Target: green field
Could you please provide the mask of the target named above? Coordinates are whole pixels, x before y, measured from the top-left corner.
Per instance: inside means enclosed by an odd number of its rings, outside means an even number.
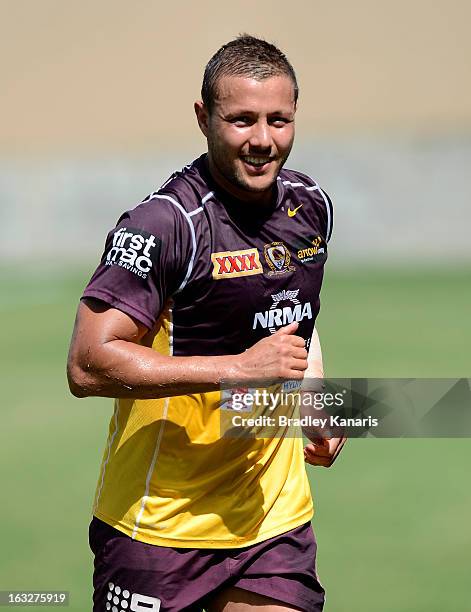
[[[65,361],[77,301],[89,273],[36,272],[22,277],[3,271],[0,303],[3,325],[1,363],[3,398],[1,477],[2,484],[0,590],[70,590],[72,611],[90,611],[92,558],[86,543],[91,502],[111,410],[111,400],[95,399],[77,400],[68,394],[65,377]],[[389,440],[350,440],[333,469],[308,468],[318,510],[314,521],[319,543],[319,573],[328,593],[326,612],[464,612],[471,609],[470,577],[471,573],[471,490],[470,479],[471,439]],[[327,375],[342,377],[470,377],[471,314],[471,276],[468,270],[408,271],[351,269],[343,272],[328,269],[319,324]]]

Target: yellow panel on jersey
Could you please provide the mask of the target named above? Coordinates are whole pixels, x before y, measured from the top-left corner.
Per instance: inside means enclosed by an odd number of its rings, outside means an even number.
[[[116,400],[95,499],[94,515],[137,540],[158,545],[179,547],[222,548],[246,546],[285,532],[310,520],[313,512],[311,496],[304,465],[302,438],[221,438],[220,417],[221,392],[214,392],[151,400]],[[153,348],[163,354],[170,354],[170,320],[168,309],[161,317]]]

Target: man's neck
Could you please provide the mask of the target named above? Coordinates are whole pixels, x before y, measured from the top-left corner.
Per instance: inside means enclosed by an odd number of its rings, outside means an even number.
[[[260,209],[266,210],[274,207],[276,203],[276,184],[271,185],[269,189],[265,191],[252,191],[243,189],[238,187],[226,179],[219,171],[217,167],[212,161],[207,153],[204,159],[206,167],[212,178],[222,190],[234,199],[244,203],[252,204]]]

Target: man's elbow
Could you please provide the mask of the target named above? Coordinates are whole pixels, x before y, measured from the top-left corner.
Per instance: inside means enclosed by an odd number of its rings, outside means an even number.
[[[88,397],[94,395],[94,387],[92,377],[79,365],[70,361],[67,363],[67,376],[69,388],[70,391],[75,397],[80,398]]]

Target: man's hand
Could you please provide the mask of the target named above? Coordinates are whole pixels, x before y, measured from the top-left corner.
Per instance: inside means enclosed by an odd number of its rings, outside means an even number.
[[[340,452],[346,441],[346,437],[341,437],[339,438],[335,438],[325,439],[321,438],[314,440],[305,447],[304,452],[304,458],[307,463],[316,466],[330,467],[334,462]]]
[[[298,328],[298,323],[294,322],[281,328],[274,334],[261,340],[241,354],[239,367],[241,376],[241,382],[246,381],[278,382],[285,380],[302,380],[308,367],[307,352],[304,339],[294,334]]]

